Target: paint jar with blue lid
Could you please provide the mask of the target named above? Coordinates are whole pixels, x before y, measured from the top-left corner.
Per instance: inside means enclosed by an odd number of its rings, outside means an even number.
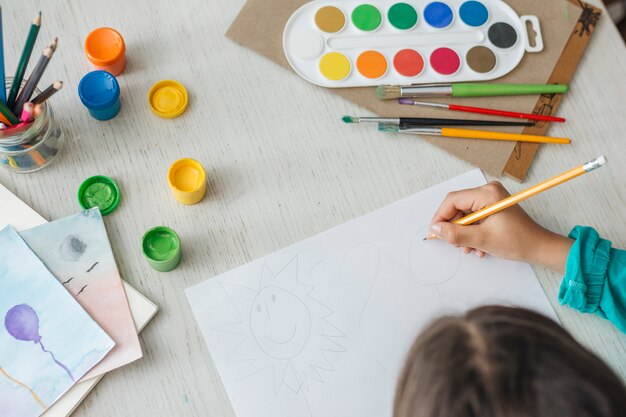
[[[95,119],[103,121],[112,119],[119,113],[121,105],[120,100],[120,88],[115,76],[105,71],[98,70],[87,73],[81,80],[78,87],[79,98]]]

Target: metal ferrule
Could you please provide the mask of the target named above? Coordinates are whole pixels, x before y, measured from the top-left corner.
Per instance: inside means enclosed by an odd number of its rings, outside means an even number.
[[[414,101],[413,105],[419,106],[423,106],[435,108],[443,108],[447,109],[449,107],[448,104],[436,103],[432,102],[428,102]]]
[[[372,117],[359,117],[359,122],[373,122],[391,124],[399,125],[400,123],[400,119],[398,118],[373,117]]]
[[[414,98],[417,97],[452,97],[452,84],[423,84],[425,85],[414,86],[400,87],[400,97]]]
[[[583,169],[587,172],[594,170],[606,164],[607,160],[605,156],[601,156],[599,157],[594,159],[583,164]]]
[[[442,133],[442,129],[438,127],[412,127],[410,128],[402,128],[398,131],[400,132],[411,133],[427,135],[436,135],[440,136]]]

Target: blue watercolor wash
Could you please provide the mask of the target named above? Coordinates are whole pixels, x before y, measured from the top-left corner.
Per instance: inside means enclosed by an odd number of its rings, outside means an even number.
[[[488,20],[489,14],[487,8],[481,3],[477,1],[468,1],[462,4],[459,11],[460,16],[463,22],[470,26],[477,27],[481,26]]]
[[[450,7],[444,3],[440,2],[433,2],[428,4],[424,10],[424,18],[429,25],[436,28],[444,28],[448,27],[451,23],[453,19],[453,13]]]

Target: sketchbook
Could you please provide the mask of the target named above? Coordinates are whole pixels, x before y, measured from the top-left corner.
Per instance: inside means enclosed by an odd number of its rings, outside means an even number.
[[[0,184],[0,229],[10,223],[18,232],[38,226],[48,221]],[[101,375],[75,385],[68,391],[41,416],[45,417],[65,417],[70,415],[100,380],[105,375]],[[158,306],[156,305],[128,283],[122,280],[134,322],[138,334],[158,312]]]
[[[424,241],[430,220],[446,194],[450,191],[483,185],[486,181],[479,169],[455,178],[187,289],[186,293],[197,322],[238,417],[344,417],[350,415],[362,417],[391,417],[395,384],[410,346],[423,327],[441,314],[462,312],[470,308],[487,304],[515,305],[529,308],[557,319],[529,264],[465,255],[460,249],[439,240]]]

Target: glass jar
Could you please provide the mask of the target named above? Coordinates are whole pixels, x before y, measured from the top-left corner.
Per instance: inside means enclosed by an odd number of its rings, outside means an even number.
[[[41,104],[42,110],[32,123],[22,126],[18,125],[0,130],[0,166],[17,173],[27,173],[39,170],[50,164],[58,155],[64,145],[64,133],[55,119],[53,110],[47,101]],[[10,89],[13,77],[7,77],[6,88]],[[36,89],[33,98],[41,92]]]

